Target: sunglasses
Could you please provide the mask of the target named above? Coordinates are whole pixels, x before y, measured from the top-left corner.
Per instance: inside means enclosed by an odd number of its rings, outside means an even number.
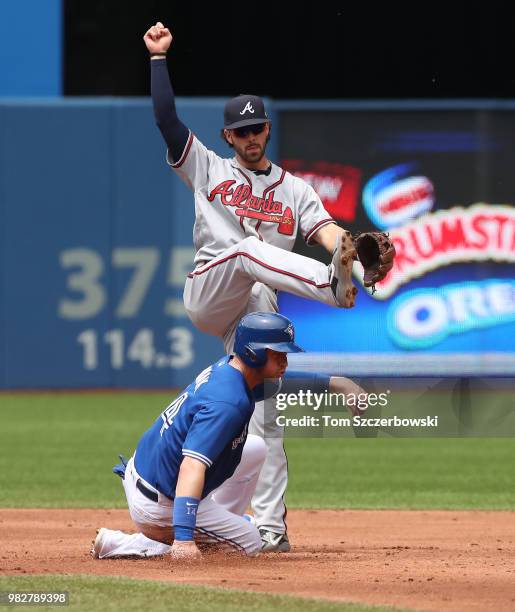
[[[265,123],[258,124],[247,126],[232,129],[235,135],[240,138],[246,138],[251,132],[253,135],[257,135],[263,132],[265,128]]]

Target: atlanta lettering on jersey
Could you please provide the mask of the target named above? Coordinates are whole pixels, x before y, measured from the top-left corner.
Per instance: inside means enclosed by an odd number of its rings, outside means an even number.
[[[208,202],[213,202],[216,196],[220,196],[221,203],[225,206],[236,207],[236,214],[240,217],[254,218],[260,221],[275,223],[279,224],[278,230],[280,234],[292,235],[294,230],[295,222],[291,209],[288,206],[283,212],[283,203],[274,199],[275,195],[275,190],[270,191],[265,198],[252,194],[251,187],[243,183],[237,183],[237,180],[229,179],[222,182],[211,191],[207,197]]]
[[[283,203],[279,201],[274,200],[275,191],[271,191],[265,199],[252,194],[250,186],[243,183],[238,184],[233,188],[237,180],[225,180],[214,188],[207,197],[208,201],[212,202],[218,194],[222,203],[226,206],[231,206],[259,211],[272,214],[283,214]]]

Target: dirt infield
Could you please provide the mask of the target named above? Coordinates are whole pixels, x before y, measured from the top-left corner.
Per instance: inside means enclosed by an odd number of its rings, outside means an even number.
[[[291,554],[268,554],[255,559],[209,555],[199,564],[184,566],[173,565],[167,557],[144,560],[93,560],[88,553],[96,528],[101,526],[132,531],[132,524],[126,510],[72,510],[0,509],[2,541],[0,556],[0,573],[12,575],[49,573],[113,575],[211,585],[233,588],[381,604],[386,604],[431,610],[515,610],[515,513],[505,512],[407,511],[293,511],[288,514],[289,531],[293,545]]]

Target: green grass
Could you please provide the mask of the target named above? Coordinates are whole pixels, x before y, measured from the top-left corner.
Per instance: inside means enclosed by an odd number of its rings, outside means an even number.
[[[150,393],[98,393],[88,394],[45,393],[41,394],[0,394],[0,506],[23,507],[125,507],[126,503],[120,480],[110,470],[117,461],[118,453],[131,455],[140,436],[168,404],[172,396]]]
[[[323,600],[309,599],[215,588],[180,585],[169,583],[118,578],[79,576],[32,576],[30,577],[0,577],[0,591],[24,591],[69,592],[70,606],[43,606],[47,610],[111,610],[138,611],[142,610],[163,611],[175,610],[183,612],[224,612],[257,611],[261,612],[281,610],[283,612],[381,612],[394,611],[399,612],[399,608],[328,602]]]
[[[342,439],[290,438],[285,441],[288,453],[290,482],[287,497],[289,507],[502,509],[515,509],[515,438],[357,438],[347,437]],[[0,507],[127,507],[120,481],[111,471],[119,452],[131,454],[140,436],[172,398],[168,395],[152,393],[43,394],[0,394]]]
[[[387,439],[288,439],[286,446],[290,468],[287,501],[289,507],[354,508],[457,509],[500,509],[515,510],[515,439],[473,439],[413,439],[391,438]]]

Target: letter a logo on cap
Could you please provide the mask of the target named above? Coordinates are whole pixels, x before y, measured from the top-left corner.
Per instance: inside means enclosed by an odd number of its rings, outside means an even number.
[[[240,115],[246,114],[244,113],[248,111],[251,113],[254,113],[254,110],[252,106],[250,101],[249,101],[244,108],[240,113]]]

